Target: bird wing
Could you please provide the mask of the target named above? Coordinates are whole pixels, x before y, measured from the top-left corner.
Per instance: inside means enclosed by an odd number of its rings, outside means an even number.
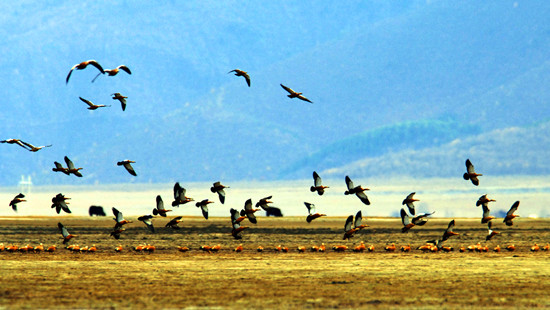
[[[313,103],[313,102],[304,96],[302,95],[298,95],[297,98],[302,100],[305,101],[312,103]]]
[[[345,180],[348,190],[352,190],[354,188],[354,184],[352,180],[351,180],[349,176],[347,176],[346,175]]]
[[[364,192],[365,191],[360,191],[356,193],[356,195],[364,204],[369,205],[370,205],[370,202],[367,196]]]
[[[473,165],[469,159],[467,159],[465,165],[466,163],[467,172],[471,174],[475,173],[474,165]]]
[[[81,97],[79,97],[80,100],[84,102],[89,106],[92,107],[97,106],[94,104],[90,101]]]
[[[406,226],[410,224],[410,217],[409,217],[404,209],[401,209],[400,213],[403,225]]]
[[[344,228],[344,231],[347,232],[351,230],[352,229],[353,219],[353,215],[350,215],[346,220]]]
[[[65,155],[64,159],[68,167],[68,169],[72,170],[76,168],[75,167],[72,161],[66,156]]]
[[[225,201],[225,192],[222,187],[222,189],[221,188],[217,191],[219,198],[220,201],[223,205]]]
[[[243,72],[243,77],[244,77],[246,81],[248,86],[250,87],[251,83],[250,80],[250,76],[245,72],[244,74]]]
[[[291,94],[295,94],[296,92],[290,88],[282,84],[280,84],[281,87]]]
[[[121,65],[116,68],[119,69],[120,69],[131,75],[132,74],[130,70],[127,66],[123,65]]]
[[[93,65],[95,67],[102,73],[104,73],[104,69],[102,67],[97,61],[93,60],[89,60],[88,63],[89,64]]]
[[[123,164],[124,167],[131,175],[136,176],[137,176],[137,175],[132,165],[130,164],[132,163],[127,162]]]
[[[72,213],[67,204],[65,201],[62,200],[57,203],[58,207],[59,208],[60,208],[67,213]],[[59,211],[58,212],[59,214]]]
[[[66,78],[66,84],[68,84],[69,79],[73,71],[76,67],[78,65],[76,65],[72,67],[69,72]]]
[[[240,217],[239,213],[236,209],[232,208],[230,210],[231,215],[231,219],[232,223],[235,223],[238,218]]]
[[[22,193],[20,193],[14,197],[16,198],[20,198],[20,199],[25,197],[26,196]]]
[[[59,222],[58,221],[58,226],[63,237],[66,238],[69,234],[68,230]]]
[[[249,199],[245,202],[244,209],[248,211],[251,210],[252,210],[252,203],[251,199]]]
[[[448,227],[445,232],[445,233],[450,232],[452,232],[455,225],[455,221],[454,219],[450,221],[448,225]]]
[[[305,205],[308,210],[308,212],[309,214],[313,214],[315,211],[315,205],[307,202],[304,202]]]
[[[509,216],[513,215],[514,212],[518,209],[520,202],[518,201],[516,201],[511,207],[509,211],[507,212],[507,216]]]
[[[156,200],[156,209],[159,210],[165,210],[163,201],[160,195],[157,195]]]
[[[313,172],[314,185],[317,187],[322,186],[322,180],[320,176],[318,175],[316,171]]]
[[[208,205],[206,204],[202,205],[201,206],[201,210],[204,218],[207,219],[208,219]]]
[[[403,205],[407,203],[407,201],[412,200],[415,194],[415,192],[413,192],[408,195],[407,196],[403,201],[402,203]]]
[[[124,220],[123,218],[123,214],[114,207],[113,206],[112,210],[115,217],[115,221],[118,223]]]
[[[176,182],[173,189],[174,198],[176,201],[182,199],[182,193],[184,190],[179,183],[180,182]],[[184,197],[184,194],[183,195]]]
[[[362,222],[362,211],[358,211],[355,217],[354,226],[354,227],[358,227],[361,226]]]
[[[153,216],[149,215],[145,215],[145,216],[138,217],[138,220],[142,221],[147,227],[150,231],[154,233],[155,232],[154,227],[152,221]]]

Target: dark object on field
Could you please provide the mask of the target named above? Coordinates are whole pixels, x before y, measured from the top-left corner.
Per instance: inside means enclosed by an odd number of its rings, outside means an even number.
[[[276,207],[270,207],[270,208],[266,210],[266,216],[281,217],[283,217],[283,215],[280,209]]]
[[[89,211],[89,216],[106,216],[106,214],[103,208],[104,207],[98,206],[90,206]]]

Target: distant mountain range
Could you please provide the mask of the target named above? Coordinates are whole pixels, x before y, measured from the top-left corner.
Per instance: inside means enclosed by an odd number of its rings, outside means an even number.
[[[489,173],[538,175],[549,173],[545,140],[550,114],[550,23],[550,4],[543,2],[494,1],[476,2],[422,1],[393,2],[379,1],[314,2],[225,2],[207,1],[167,2],[85,1],[49,4],[24,1],[0,3],[0,50],[3,56],[0,65],[1,98],[0,139],[19,138],[34,144],[54,144],[51,148],[32,154],[15,145],[0,145],[0,185],[15,185],[22,175],[31,175],[35,184],[93,184],[189,181],[304,179],[315,169],[330,174],[396,175],[449,176],[462,168],[466,156],[473,159]],[[93,58],[109,69],[124,64],[132,69],[132,75],[103,76],[91,84],[95,68],[74,72],[67,86],[64,79],[72,65]],[[53,163],[68,155],[85,176],[79,179],[52,172]],[[281,83],[305,94],[314,104],[287,98]],[[132,177],[115,163],[126,158],[134,160],[137,177]],[[250,72],[252,83],[250,89],[242,78],[226,73],[237,67]],[[116,91],[128,96],[128,106],[124,113],[110,95]],[[97,104],[112,104],[110,108],[88,111],[78,97],[86,98]]]

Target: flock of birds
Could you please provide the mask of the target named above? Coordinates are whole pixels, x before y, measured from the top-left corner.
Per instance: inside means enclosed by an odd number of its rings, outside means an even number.
[[[241,210],[230,208],[231,234],[235,239],[243,239],[243,232],[250,227],[242,225],[245,219],[253,224],[257,224],[257,218],[254,213],[261,210],[269,212],[272,195],[261,199],[254,205],[251,199],[247,200]],[[420,200],[415,198],[415,192],[411,192],[401,203],[406,206],[409,214],[403,207],[400,211],[403,227],[401,232],[406,233],[414,227],[425,225],[429,217],[435,212],[416,214],[414,203]],[[122,71],[131,74],[130,68],[122,64],[114,69],[104,69],[96,60],[88,60],[75,65],[70,70],[66,78],[66,83],[68,83],[73,71],[86,69],[90,65],[96,68],[99,72],[92,81],[93,82],[101,75],[115,76]],[[165,208],[162,198],[159,194],[156,198],[156,206],[151,213],[138,217],[137,220],[143,222],[151,233],[156,233],[153,221],[157,216],[164,218],[171,210]],[[421,250],[436,251],[450,249],[444,246],[444,242],[459,233],[453,231],[456,222],[453,218],[440,238],[428,241],[427,245],[417,248]],[[355,215],[349,215],[344,224],[343,240],[347,240],[369,225],[363,224],[362,211],[359,210]],[[489,203],[496,201],[484,195],[478,199],[476,206],[481,206],[483,211],[481,223],[488,225],[487,241],[500,233],[493,229],[492,221],[495,217],[490,215]],[[369,189],[353,183],[349,176],[345,176],[345,181],[347,188],[344,195],[355,195],[365,206],[371,203],[366,193]],[[125,219],[122,212],[112,207],[115,224],[109,235],[119,240],[124,233],[126,225],[133,221]],[[81,167],[77,167],[66,155],[64,159],[66,166],[55,160],[53,171],[82,178]],[[176,182],[173,189],[174,200],[171,205],[175,208],[196,200],[186,196],[186,189]],[[71,213],[68,203],[69,198],[60,193],[53,197],[51,206],[59,215],[61,211]],[[462,177],[466,180],[470,180],[475,186],[479,186],[479,177],[483,175],[475,172],[474,166],[468,158],[466,162],[466,171]],[[19,139],[7,139],[0,142],[17,145],[31,152],[35,152],[53,145],[35,146]],[[310,192],[315,192],[321,196],[329,187],[324,185],[318,173],[313,171],[313,184],[310,188]],[[304,201],[307,211],[306,223],[310,223],[314,220],[327,215],[316,212],[315,204]],[[225,189],[229,187],[222,184],[218,181],[213,184],[210,190],[218,195],[220,203],[224,205],[226,194]],[[512,226],[520,201],[516,201],[511,207],[503,221],[508,226]],[[200,209],[204,218],[208,220],[208,204],[215,203],[207,198],[194,203],[196,207]],[[314,103],[300,93],[280,83],[283,89],[288,92],[288,97]],[[135,161],[127,159],[117,162],[117,166],[123,166],[131,176],[138,176],[132,165]],[[63,244],[67,244],[74,237],[63,224],[59,222],[58,227],[63,239]],[[25,194],[19,193],[9,203],[13,210],[17,211],[18,204],[25,201]],[[251,84],[250,75],[245,71],[235,69],[228,72],[244,78],[249,88]],[[178,225],[182,220],[182,215],[170,219],[164,227],[179,229]],[[120,101],[123,112],[126,108],[126,101],[128,97],[114,92],[111,99]],[[91,111],[109,105],[97,105],[87,99],[79,97],[86,104]],[[218,250],[219,246],[201,246],[201,250],[212,252]],[[363,242],[353,251],[374,250],[372,246],[367,248]],[[154,247],[147,250],[149,245],[140,245],[133,250],[154,251]],[[325,251],[325,245],[311,247],[311,251]],[[344,245],[333,246],[334,251],[344,251],[348,247]],[[395,250],[395,244],[385,247],[387,251]],[[401,247],[401,251],[410,251],[410,245]],[[276,250],[285,252],[284,247],[279,246]],[[299,247],[298,251],[304,252],[306,247]],[[185,247],[179,247],[179,251],[185,251]],[[477,247],[472,245],[472,249],[478,249],[482,246]],[[234,251],[242,251],[242,244],[239,249]],[[0,245],[0,250],[4,249],[4,245]],[[70,250],[75,250],[74,244]],[[93,251],[97,249],[94,244]],[[90,247],[85,247],[88,252]],[[258,251],[264,250],[260,247]]]

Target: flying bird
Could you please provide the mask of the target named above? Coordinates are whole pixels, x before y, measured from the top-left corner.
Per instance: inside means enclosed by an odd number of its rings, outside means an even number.
[[[111,233],[110,232],[110,236],[111,236],[118,240],[120,237],[123,231],[125,231],[125,228],[119,227],[118,228],[116,224]]]
[[[235,72],[235,76],[240,76],[244,77],[248,86],[250,87],[250,77],[247,72],[238,69],[234,69],[234,70],[227,72],[230,73]]]
[[[488,206],[488,203],[491,202],[495,202],[496,200],[488,198],[487,196],[489,195],[485,194],[484,194],[477,200],[476,205],[477,206],[483,205]]]
[[[22,199],[26,196],[22,193],[20,193],[17,195],[10,201],[9,206],[11,206],[14,211],[17,212],[17,205],[18,203],[26,201],[25,199]]]
[[[69,203],[65,201],[70,199],[72,198],[65,197],[63,194],[59,193],[57,195],[52,198],[52,203],[51,208],[55,208],[57,213],[58,215],[62,209],[65,213],[72,213],[68,206]]]
[[[122,212],[121,212],[114,207],[113,206],[112,210],[115,217],[114,219],[116,223],[115,225],[115,229],[120,228],[122,228],[124,224],[133,223],[131,222],[133,221],[124,219]]]
[[[311,203],[305,202],[304,203],[308,211],[308,215],[306,219],[307,223],[309,223],[313,221],[313,220],[323,216],[326,216],[326,214],[322,214],[315,212],[316,210],[315,205]]]
[[[415,207],[414,202],[419,200],[414,198],[415,192],[412,192],[403,200],[402,205],[406,205],[408,208],[411,215],[415,215]]]
[[[152,221],[153,218],[155,218],[151,215],[146,215],[138,217],[138,220],[143,222],[152,233],[156,232],[155,231]]]
[[[471,180],[472,183],[476,186],[480,185],[479,184],[479,180],[478,177],[481,176],[482,176],[482,174],[476,173],[474,167],[474,166],[469,159],[467,159],[465,164],[466,164],[467,171],[468,172],[464,173],[463,178],[466,180]]]
[[[226,195],[224,189],[225,188],[229,188],[229,186],[226,186],[222,185],[220,181],[216,181],[218,182],[213,183],[213,185],[210,189],[212,193],[217,193],[219,197],[220,202],[223,204],[224,204]]]
[[[257,220],[255,215],[253,214],[256,212],[262,210],[260,209],[255,209],[252,207],[252,203],[251,199],[249,199],[245,202],[244,209],[241,210],[240,215],[242,216],[246,216],[251,223],[256,224],[257,224]]]
[[[98,74],[92,81],[92,83],[102,74],[108,73],[108,76],[114,76],[118,74],[120,70],[121,70],[129,74],[130,75],[132,74],[130,70],[127,66],[123,65],[121,65],[113,69],[106,69],[99,73]]]
[[[315,192],[315,190],[318,194],[319,195],[323,195],[326,188],[330,188],[327,186],[323,186],[321,177],[318,175],[316,171],[313,171],[314,186],[311,186],[310,189],[311,192]]]
[[[172,206],[175,207],[179,207],[180,204],[185,204],[191,201],[195,200],[186,196],[186,189],[180,186],[179,182],[176,182],[173,189],[174,197],[174,201],[172,202]]]
[[[85,69],[88,65],[91,65],[97,68],[100,72],[101,75],[102,73],[103,75],[104,71],[102,67],[97,61],[93,60],[89,60],[80,63],[73,66],[69,72],[66,78],[66,84],[68,84],[69,79],[74,69],[75,70],[81,70]]]
[[[432,215],[435,211],[431,213],[423,213],[418,215],[411,218],[406,212],[405,209],[402,208],[400,212],[401,217],[403,225],[402,232],[405,233],[409,231],[412,227],[417,226],[421,226],[427,223],[427,217]]]
[[[279,85],[289,93],[288,97],[292,99],[293,98],[297,98],[307,102],[314,103],[304,96],[303,96],[301,92],[297,92],[286,86],[282,84]]]
[[[22,141],[20,142],[25,145],[29,151],[34,152],[36,152],[44,148],[51,147],[52,145],[39,146],[35,146],[29,143]]]
[[[169,227],[175,229],[179,229],[181,228],[177,225],[181,222],[182,218],[182,216],[178,216],[170,220],[165,226],[165,227]]]
[[[257,202],[255,206],[258,208],[259,207],[265,211],[266,211],[272,207],[267,204],[272,203],[274,203],[273,202],[269,200],[273,197],[272,196],[268,196],[261,199]]]
[[[62,164],[56,161],[55,160],[54,165],[57,167],[53,168],[52,167],[52,171],[57,172],[61,172],[67,175],[69,175],[68,168],[63,167]]]
[[[65,244],[71,239],[78,236],[70,234],[66,228],[59,222],[58,225],[59,228],[63,238],[63,244]]]
[[[371,189],[361,187],[361,185],[355,187],[353,181],[348,177],[350,176],[346,176],[345,179],[346,184],[348,189],[343,193],[346,195],[354,194],[365,204],[370,206],[370,202],[365,192],[366,191]]]
[[[196,203],[196,207],[201,208],[202,213],[204,218],[207,219],[208,219],[208,204],[213,203],[215,202],[211,201],[207,200],[209,199],[205,199],[201,201]]]
[[[242,239],[242,234],[240,233],[244,230],[250,228],[246,226],[241,226],[240,223],[244,220],[245,216],[240,216],[239,212],[235,209],[231,208],[230,210],[232,226],[232,235],[236,240]]]
[[[84,169],[82,168],[76,168],[71,160],[66,156],[65,155],[64,159],[67,165],[67,171],[70,176],[71,173],[78,177],[82,177],[82,174],[78,171]]]
[[[447,228],[443,234],[441,240],[440,240],[441,242],[445,241],[450,238],[450,237],[455,235],[459,235],[460,234],[453,231],[455,225],[455,221],[454,219],[450,221]]]
[[[156,208],[154,208],[152,212],[154,216],[155,215],[159,215],[163,217],[167,217],[166,213],[171,211],[173,210],[168,210],[164,208],[164,204],[162,199],[160,195],[157,195],[156,200]]]
[[[507,213],[506,216],[503,221],[507,226],[513,226],[513,219],[517,217],[519,217],[519,215],[515,215],[514,212],[518,209],[520,202],[518,201],[516,201],[511,207]]]
[[[490,221],[486,224],[488,224],[488,232],[486,237],[486,241],[488,241],[497,234],[499,234],[499,232],[492,230],[492,221]]]
[[[351,238],[358,231],[368,226],[362,224],[362,211],[358,211],[355,217],[355,221],[353,215],[350,215],[347,219],[344,228],[344,232],[343,240],[345,240]]]
[[[95,110],[102,107],[110,107],[110,105],[97,105],[90,101],[81,97],[78,98],[89,106],[87,109],[91,110]]]
[[[121,104],[122,109],[124,112],[127,104],[126,99],[129,97],[125,96],[124,96],[117,92],[117,93],[110,94],[114,97],[111,98],[114,100],[119,100],[119,101]]]
[[[117,162],[117,166],[124,166],[124,167],[131,175],[136,176],[138,176],[137,175],[132,165],[130,164],[135,163],[135,161],[129,160],[128,159],[121,161]]]

